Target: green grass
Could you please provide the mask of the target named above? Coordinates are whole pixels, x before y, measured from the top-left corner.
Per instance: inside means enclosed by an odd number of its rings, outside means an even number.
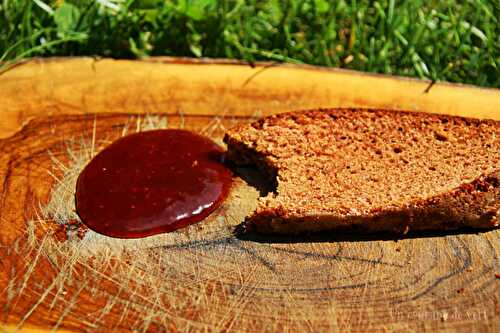
[[[484,0],[433,0],[327,1],[323,0],[307,1],[292,0],[286,1],[244,1],[188,0],[178,1],[156,0],[82,0],[78,1],[0,0],[0,60],[12,61],[31,56],[66,56],[87,55],[123,58],[139,58],[157,55],[236,58],[249,61],[268,60],[312,64],[472,84],[483,86],[500,87],[500,2]]]

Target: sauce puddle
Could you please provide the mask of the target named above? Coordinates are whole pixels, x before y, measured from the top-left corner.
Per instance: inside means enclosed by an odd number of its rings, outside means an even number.
[[[232,179],[232,173],[223,163],[223,149],[208,138],[185,130],[170,129],[149,131],[129,135],[116,141],[95,156],[84,169],[78,179],[76,189],[76,210],[83,223],[92,230],[107,236],[122,238],[138,238],[176,230],[202,220],[218,207],[228,194]]]

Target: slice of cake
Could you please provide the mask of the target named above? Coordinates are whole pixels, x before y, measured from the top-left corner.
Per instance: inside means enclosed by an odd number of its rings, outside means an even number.
[[[405,233],[410,230],[447,230],[465,227],[490,228],[497,226],[500,212],[500,122],[422,113],[358,109],[321,109],[281,114],[264,118],[250,124],[236,126],[227,132],[224,139],[228,146],[228,159],[238,165],[255,164],[276,185],[276,191],[262,198],[257,209],[245,222],[248,230],[270,234],[292,234],[336,230],[357,230],[361,232],[392,231]]]

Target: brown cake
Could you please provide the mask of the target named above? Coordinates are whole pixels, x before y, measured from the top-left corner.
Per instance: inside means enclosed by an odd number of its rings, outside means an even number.
[[[490,228],[497,226],[500,212],[500,122],[422,113],[358,109],[321,109],[281,114],[261,119],[251,124],[240,125],[228,131],[224,139],[228,146],[228,159],[239,165],[254,164],[263,171],[276,186],[276,191],[262,198],[257,209],[246,221],[246,228],[260,233],[277,234],[291,234],[335,230],[357,230],[361,232],[392,231],[405,233],[410,230],[447,230],[465,227]]]

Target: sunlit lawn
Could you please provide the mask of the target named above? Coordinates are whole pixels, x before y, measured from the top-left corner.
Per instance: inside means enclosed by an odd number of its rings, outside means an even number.
[[[121,58],[137,58],[157,55],[236,58],[250,61],[269,60],[294,62],[346,68],[379,73],[386,73],[487,86],[500,87],[500,29],[498,20],[500,9],[498,2],[485,0],[411,1],[321,1],[221,1],[209,0],[189,1],[139,0],[135,1],[87,0],[80,1],[0,0],[0,54],[2,60],[14,60],[29,56],[94,55]]]

